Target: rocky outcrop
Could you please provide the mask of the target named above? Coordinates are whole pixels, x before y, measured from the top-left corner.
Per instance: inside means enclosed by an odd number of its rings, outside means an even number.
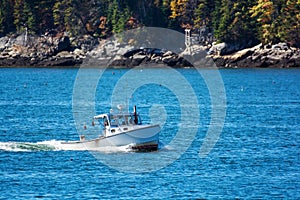
[[[159,66],[164,65],[172,67],[188,67],[193,66],[182,56],[174,53],[163,49],[151,48],[137,48],[131,45],[118,43],[117,41],[109,41],[102,44],[90,52],[88,54],[89,60],[86,64],[91,66],[95,65],[98,66],[102,64],[103,66],[114,67],[121,67],[130,68],[141,65],[145,64],[149,64],[153,66]]]
[[[154,48],[142,48],[138,49],[135,49],[124,54],[123,55],[116,58],[108,65],[111,66],[116,66],[133,67],[138,66],[144,64],[159,64],[157,65],[163,64],[167,66],[174,67],[191,67],[192,65],[186,60],[182,57],[172,52]]]
[[[18,35],[20,36],[4,37],[0,38],[0,66],[72,66],[81,64],[85,56],[86,52],[75,46],[71,44],[71,39],[67,36],[62,35],[52,36],[34,36]]]
[[[270,67],[283,68],[296,67],[300,67],[300,49],[294,48],[289,46],[285,43],[280,43],[273,45],[265,45],[260,44],[251,48],[244,49],[231,54],[222,56],[219,54],[211,55],[217,66],[220,67],[238,68],[257,67],[263,68]]]

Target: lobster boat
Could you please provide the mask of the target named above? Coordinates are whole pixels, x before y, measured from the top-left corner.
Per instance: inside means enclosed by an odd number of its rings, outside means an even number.
[[[79,141],[74,141],[62,142],[66,149],[73,149],[74,146],[83,148],[87,150],[93,151],[97,151],[102,149],[105,147],[117,147],[124,146],[128,145],[128,147],[135,151],[154,151],[158,149],[159,139],[160,126],[157,124],[143,124],[139,115],[136,110],[136,106],[134,106],[134,111],[131,113],[123,113],[121,109],[118,113],[111,112],[98,115],[93,117],[94,120],[98,120],[102,131],[97,138],[87,140],[84,135],[81,135]]]

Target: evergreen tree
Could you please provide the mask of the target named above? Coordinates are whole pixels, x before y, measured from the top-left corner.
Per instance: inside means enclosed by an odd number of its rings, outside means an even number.
[[[42,0],[38,2],[37,14],[38,24],[37,22],[38,29],[38,33],[43,33],[54,28],[53,10],[52,10],[54,6],[55,0]]]
[[[214,9],[212,16],[213,17],[208,18],[212,20],[211,25],[213,27],[215,36],[219,42],[224,42],[236,44],[245,47],[251,46],[258,43],[258,41],[256,38],[256,23],[252,20],[251,15],[249,11],[253,4],[251,0],[242,0],[238,1],[228,0],[220,0],[215,2]],[[203,9],[208,8],[203,5],[202,6]],[[207,10],[206,13],[210,13]]]
[[[289,14],[286,18],[287,19],[284,24],[290,28],[288,30],[287,28],[287,32],[284,36],[284,40],[288,41],[290,44],[296,47],[300,48],[300,0],[288,0],[286,3],[287,7],[286,8],[286,13],[290,13]]]
[[[64,19],[63,15],[64,9],[64,2],[62,1],[56,1],[53,6],[53,16],[54,24],[58,30],[63,30],[64,24]]]
[[[231,8],[233,7],[233,4],[231,0],[221,0],[221,7],[217,7],[217,12],[220,16],[219,23],[217,27],[215,27],[215,35],[218,40],[224,42],[229,42],[231,39],[231,37],[229,29],[228,29],[233,19],[233,13]]]
[[[220,33],[218,31],[220,23],[221,14],[220,10],[221,10],[222,3],[221,0],[214,0],[214,11],[212,13],[212,25],[215,39],[216,38],[220,38]],[[220,42],[220,39],[219,40]]]
[[[24,1],[22,0],[16,0],[13,2],[15,2],[13,15],[14,17],[14,24],[16,28],[17,31],[20,32],[24,30],[25,26],[24,11],[23,13],[24,7]]]
[[[127,4],[124,2],[120,2],[116,0],[113,0],[112,3],[109,4],[108,11],[108,24],[110,25],[112,33],[119,33],[124,31],[125,30],[125,26],[130,16],[130,13]]]
[[[4,35],[11,32],[23,33],[27,26],[28,32],[41,34],[50,29],[56,28],[60,31],[65,31],[74,36],[85,34],[104,37],[112,33],[119,33],[127,29],[136,27],[140,25],[171,28],[177,30],[183,31],[183,28],[198,28],[205,26],[209,31],[214,33],[214,37],[219,41],[240,44],[244,46],[254,45],[259,41],[264,44],[269,43],[286,42],[293,46],[300,46],[300,0],[238,0],[136,0],[42,0],[38,1],[32,0],[0,0],[0,33]]]
[[[75,36],[92,32],[97,28],[93,28],[93,24],[91,19],[92,17],[91,16],[95,15],[96,17],[96,13],[92,13],[94,12],[93,6],[97,4],[96,3],[86,0],[65,0],[61,1],[56,1],[53,8],[53,15],[54,25],[61,31],[67,31],[71,36]]]
[[[37,2],[33,0],[25,0],[24,2],[24,6],[23,8],[25,25],[28,29],[29,33],[35,34],[38,30],[37,19],[37,14],[38,2]]]
[[[199,0],[198,5],[195,10],[194,13],[194,20],[193,18],[194,23],[194,27],[197,28],[201,28],[199,27],[204,26],[211,27],[212,25],[212,13],[214,10],[214,1],[208,0]]]
[[[0,0],[0,34],[4,35],[5,34],[16,31],[15,30],[13,14],[13,4],[14,4],[13,0]]]
[[[300,47],[300,1],[294,0],[288,0],[286,1],[282,1],[280,6],[277,6],[281,9],[279,11],[279,16],[276,21],[276,24],[273,25],[276,26],[276,35],[277,40],[282,42],[286,42],[293,46],[297,46]]]
[[[233,3],[232,12],[233,18],[232,18],[229,26],[228,29],[229,36],[228,37],[230,42],[243,44],[241,45],[246,46],[251,46],[254,44],[258,43],[258,41],[256,38],[256,23],[253,23],[251,19],[251,15],[249,12],[249,8],[251,7],[252,1],[250,0],[241,0]]]
[[[168,28],[171,24],[171,27],[173,22],[170,19],[169,21],[169,17],[171,13],[168,8],[168,2],[165,0],[155,0],[154,3],[154,12],[150,15],[152,15],[152,19],[151,19],[153,23],[149,24],[149,26],[160,27],[166,27]],[[161,20],[156,20],[159,19]]]
[[[33,0],[15,0],[13,15],[14,19],[14,24],[18,32],[22,32],[26,30],[24,29],[27,29],[29,33],[35,34],[36,33],[38,29],[37,16],[37,12],[38,4]]]

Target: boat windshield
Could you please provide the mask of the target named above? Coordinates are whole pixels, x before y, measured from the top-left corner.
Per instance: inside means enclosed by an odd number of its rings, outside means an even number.
[[[141,124],[141,121],[138,115],[136,115],[136,119],[135,120],[135,116],[130,114],[113,114],[109,116],[110,120],[110,125],[113,126],[117,126],[132,125]]]

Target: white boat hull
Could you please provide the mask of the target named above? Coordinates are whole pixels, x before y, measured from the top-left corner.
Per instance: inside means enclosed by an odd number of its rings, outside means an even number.
[[[158,146],[159,139],[160,125],[142,125],[136,128],[113,135],[107,137],[103,136],[92,140],[85,140],[65,142],[61,143],[64,149],[77,149],[95,151],[100,151],[105,147],[116,147],[130,145],[133,150],[150,151],[157,150]]]

